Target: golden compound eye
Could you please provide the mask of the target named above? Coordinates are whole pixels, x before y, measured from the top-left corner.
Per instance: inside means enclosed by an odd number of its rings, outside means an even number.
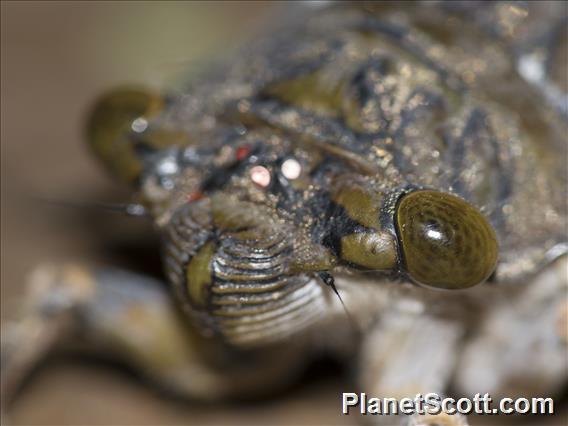
[[[417,191],[404,196],[399,203],[396,216],[396,227],[406,269],[410,277],[418,283],[437,288],[450,289],[461,289],[470,287],[485,281],[492,273],[496,265],[498,253],[498,246],[494,231],[483,215],[474,207],[456,196],[436,191]]]
[[[145,89],[124,87],[115,89],[100,98],[94,107],[87,126],[88,136],[91,146],[104,163],[114,174],[123,179],[130,182],[134,181],[140,173],[142,166],[140,160],[137,155],[130,135],[132,132],[140,134],[144,133],[148,127],[148,120],[161,112],[164,107],[164,100],[161,95]]]

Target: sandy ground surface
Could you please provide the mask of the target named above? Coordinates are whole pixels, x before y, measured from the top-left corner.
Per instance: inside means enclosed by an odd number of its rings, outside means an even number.
[[[150,227],[142,221],[94,211],[54,208],[30,200],[34,197],[74,200],[113,201],[128,199],[128,191],[115,185],[98,167],[82,141],[83,121],[91,101],[105,89],[127,81],[159,85],[186,68],[197,69],[204,63],[237,47],[240,41],[256,33],[278,6],[260,3],[142,3],[2,2],[2,27],[1,196],[1,311],[3,323],[15,316],[23,294],[26,275],[36,264],[47,261],[78,260],[140,268],[140,259],[145,259],[146,269],[155,269],[157,258]],[[209,405],[168,400],[120,369],[82,360],[59,357],[41,369],[25,388],[14,406],[12,419],[15,424],[243,424],[351,424],[356,419],[340,416],[340,394],[349,387],[331,367],[317,368],[305,381],[284,394],[258,403]],[[548,420],[547,424],[568,424],[566,415]]]

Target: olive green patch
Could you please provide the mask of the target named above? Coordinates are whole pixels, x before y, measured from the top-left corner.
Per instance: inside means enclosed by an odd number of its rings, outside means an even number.
[[[270,224],[273,223],[270,213],[267,209],[250,202],[239,200],[224,193],[217,193],[212,195],[211,200],[211,209],[214,225],[219,229],[225,231],[243,231],[252,228],[257,228],[251,231],[260,237],[262,232],[264,233],[269,232]]]
[[[310,73],[293,79],[275,82],[264,89],[264,93],[277,98],[285,103],[303,108],[312,111],[330,115],[338,115],[341,109],[342,95],[342,84],[331,84],[325,81],[320,72]]]
[[[341,259],[359,266],[370,269],[385,270],[390,270],[396,267],[397,261],[397,251],[392,237],[387,234],[370,232],[372,233],[357,233],[346,235],[341,238]]]
[[[356,100],[348,94],[346,81],[342,80],[336,81],[326,77],[324,70],[300,76],[293,79],[275,82],[264,89],[263,93],[267,95],[272,96],[290,105],[298,107],[316,113],[336,117],[342,117],[350,128],[356,131],[364,130],[361,122],[360,113]]]
[[[370,194],[359,187],[355,186],[344,186],[332,196],[332,200],[344,208],[350,218],[362,225],[377,230],[380,228],[379,223],[379,203],[377,199]]]
[[[202,246],[189,263],[186,270],[186,284],[190,302],[195,306],[200,308],[205,307],[207,303],[208,291],[212,284],[211,265],[211,261],[216,249],[215,243],[211,241]]]

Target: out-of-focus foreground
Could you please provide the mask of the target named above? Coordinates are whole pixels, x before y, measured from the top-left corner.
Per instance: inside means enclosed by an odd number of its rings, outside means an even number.
[[[259,3],[121,2],[2,2],[2,83],[2,115],[1,290],[2,322],[14,318],[22,299],[26,276],[36,264],[47,261],[77,260],[133,267],[137,259],[157,264],[157,247],[153,247],[150,226],[143,221],[89,209],[58,208],[36,201],[32,198],[62,199],[68,201],[128,200],[129,190],[117,186],[97,165],[84,143],[83,128],[85,116],[94,99],[105,90],[126,82],[162,86],[189,70],[194,71],[238,48],[242,42],[260,31],[267,19],[273,19],[277,5]],[[11,420],[16,424],[237,424],[348,422],[339,415],[340,384],[331,380],[303,386],[292,394],[257,405],[243,404],[210,405],[175,401],[159,397],[152,389],[117,368],[64,358],[54,360],[34,377],[13,406]]]

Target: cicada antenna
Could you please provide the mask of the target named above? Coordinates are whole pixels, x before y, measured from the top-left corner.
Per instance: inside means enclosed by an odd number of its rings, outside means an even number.
[[[150,215],[145,206],[139,203],[111,203],[101,202],[79,201],[74,201],[53,199],[41,198],[34,198],[37,201],[60,207],[84,209],[96,209],[110,212],[121,213],[133,217],[149,217]]]
[[[346,315],[351,326],[355,332],[361,332],[358,324],[347,308],[335,284],[334,278],[329,272],[325,271],[320,271],[318,274],[319,277],[326,286],[330,287],[335,294],[338,298],[343,308]]]

